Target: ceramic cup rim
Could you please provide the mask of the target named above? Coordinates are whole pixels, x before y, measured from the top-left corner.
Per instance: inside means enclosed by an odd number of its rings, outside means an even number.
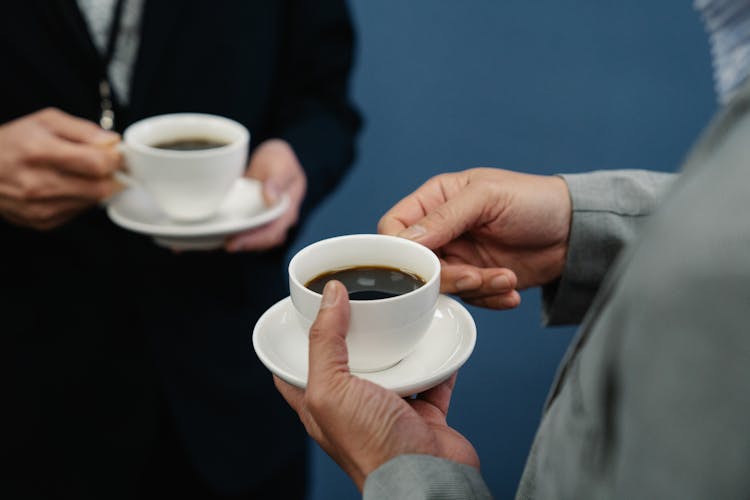
[[[433,270],[432,274],[421,287],[397,296],[379,299],[367,300],[350,300],[350,304],[384,304],[401,301],[416,294],[423,293],[427,290],[431,289],[435,282],[440,279],[441,267],[438,257],[427,247],[411,240],[395,236],[363,233],[337,236],[320,240],[304,247],[293,256],[288,266],[288,275],[295,287],[310,298],[321,299],[322,294],[309,289],[298,277],[294,271],[297,262],[322,246],[329,245],[334,242],[355,239],[373,239],[390,240],[399,244],[407,244],[424,251],[425,257],[431,260]],[[324,270],[320,272],[334,271],[332,270]],[[343,266],[342,269],[352,266]],[[413,272],[411,269],[406,271]]]
[[[229,153],[245,147],[249,142],[250,134],[246,127],[237,121],[218,115],[203,113],[171,113],[152,116],[134,122],[127,127],[123,135],[123,145],[137,152],[154,156],[183,159],[190,158],[212,157],[220,154]],[[157,126],[164,122],[176,122],[185,121],[212,123],[219,123],[234,129],[237,137],[225,145],[203,150],[190,150],[182,151],[157,148],[135,138],[142,128],[150,126]]]

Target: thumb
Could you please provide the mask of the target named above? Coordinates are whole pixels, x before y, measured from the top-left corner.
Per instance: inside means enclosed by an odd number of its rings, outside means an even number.
[[[96,124],[92,122],[69,114],[57,109],[49,109],[39,113],[40,117],[49,130],[57,136],[75,142],[103,146],[113,146],[119,142],[120,138],[119,134],[101,128]]]
[[[480,225],[490,201],[481,190],[474,190],[467,188],[454,198],[447,201],[430,212],[417,222],[400,232],[398,236],[415,241],[431,249],[435,250],[456,239],[465,232]]]
[[[272,145],[261,145],[252,156],[246,175],[262,182],[262,192],[265,203],[269,206],[275,204],[278,200],[294,183],[298,175],[297,169],[285,149],[280,150]],[[296,157],[292,157],[296,162]]]
[[[309,362],[308,385],[313,386],[325,383],[338,373],[349,373],[347,348],[345,340],[349,325],[350,311],[347,291],[342,283],[332,280],[327,283],[324,289],[320,309],[317,317],[310,330],[309,341]]]
[[[267,206],[271,206],[275,204],[279,199],[284,191],[284,189],[279,186],[279,182],[275,179],[270,179],[263,182],[263,187],[262,192],[264,201]]]

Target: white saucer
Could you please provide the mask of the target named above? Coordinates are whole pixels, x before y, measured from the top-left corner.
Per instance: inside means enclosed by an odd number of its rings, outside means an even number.
[[[162,212],[148,193],[143,189],[137,186],[128,187],[109,202],[107,214],[114,223],[128,230],[152,236],[157,244],[179,250],[206,250],[221,247],[227,237],[242,231],[261,226],[275,219],[284,213],[289,203],[288,197],[284,196],[273,207],[266,207],[263,200],[261,183],[253,179],[241,178],[233,186],[216,215],[208,220],[191,223],[181,223],[171,220]]]
[[[433,322],[428,331],[412,353],[393,367],[378,372],[354,373],[359,377],[376,383],[403,396],[415,394],[426,390],[447,379],[463,365],[473,351],[476,340],[476,326],[469,312],[457,301],[442,294],[439,298]],[[266,367],[273,373],[294,386],[305,388],[308,369],[308,336],[300,327],[291,300],[288,296],[274,305],[264,313],[255,326],[252,339],[255,352]]]

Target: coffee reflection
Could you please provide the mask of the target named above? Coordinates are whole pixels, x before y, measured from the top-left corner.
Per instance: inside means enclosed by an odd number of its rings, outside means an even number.
[[[307,288],[321,294],[326,283],[331,280],[337,280],[343,283],[347,289],[351,300],[375,300],[389,298],[408,293],[417,289],[424,285],[425,281],[417,275],[397,268],[381,266],[358,266],[332,271],[328,271],[317,276],[305,284]]]

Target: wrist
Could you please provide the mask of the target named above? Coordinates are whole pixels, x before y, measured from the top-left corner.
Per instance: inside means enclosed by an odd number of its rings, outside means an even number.
[[[551,191],[554,201],[555,210],[551,215],[553,223],[553,227],[556,228],[556,250],[553,255],[552,271],[551,276],[547,283],[551,283],[559,279],[562,275],[566,265],[572,221],[572,203],[570,191],[567,183],[563,177],[555,175],[550,177]]]

